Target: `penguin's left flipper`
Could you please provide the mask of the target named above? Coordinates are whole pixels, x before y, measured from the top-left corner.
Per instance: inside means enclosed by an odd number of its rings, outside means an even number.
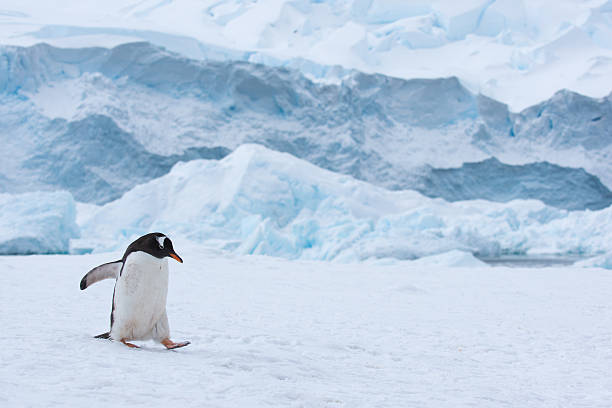
[[[180,343],[175,343],[168,339],[165,340],[161,342],[168,350],[180,348],[189,345],[190,343],[189,341],[179,342]]]

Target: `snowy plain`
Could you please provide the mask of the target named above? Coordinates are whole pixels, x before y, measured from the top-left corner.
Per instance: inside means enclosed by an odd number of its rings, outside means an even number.
[[[612,403],[612,380],[608,373],[612,358],[611,273],[603,269],[561,268],[522,269],[499,267],[450,267],[434,260],[385,265],[366,263],[341,265],[327,262],[291,261],[259,256],[236,256],[204,250],[175,239],[175,247],[186,263],[171,263],[168,311],[173,339],[192,341],[191,346],[171,352],[154,343],[140,343],[144,348],[133,350],[119,344],[91,337],[107,330],[114,282],[106,280],[80,292],[79,278],[92,267],[119,257],[120,252],[77,256],[64,255],[0,257],[0,304],[4,334],[0,339],[0,404],[7,407],[28,406],[203,406],[404,407],[520,406],[609,407]]]

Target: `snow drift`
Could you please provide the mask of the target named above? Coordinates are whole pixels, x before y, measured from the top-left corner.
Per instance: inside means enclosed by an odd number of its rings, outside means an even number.
[[[222,160],[198,160],[176,164],[169,174],[134,188],[118,200],[100,207],[89,208],[81,219],[82,239],[73,241],[73,250],[119,250],[139,235],[156,230],[207,246],[247,254],[261,254],[290,258],[348,261],[383,258],[412,259],[457,250],[484,256],[498,256],[504,254],[572,254],[591,255],[608,252],[611,235],[608,227],[612,221],[612,208],[596,211],[570,211],[554,208],[533,200],[518,200],[503,204],[478,200],[449,203],[440,199],[431,199],[413,191],[390,191],[352,178],[327,171],[285,153],[279,153],[257,145],[243,145]]]

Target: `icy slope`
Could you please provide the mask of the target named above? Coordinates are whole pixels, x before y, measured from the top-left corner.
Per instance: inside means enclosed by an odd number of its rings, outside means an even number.
[[[149,41],[193,58],[240,59],[271,64],[297,67],[312,76],[334,79],[339,71],[328,66],[335,65],[404,78],[431,78],[456,76],[471,89],[507,103],[516,111],[547,99],[559,90],[567,88],[594,97],[603,97],[612,90],[612,5],[610,1],[547,0],[535,2],[506,0],[416,1],[349,0],[326,2],[311,0],[240,1],[229,0],[181,1],[135,0],[129,2],[114,0],[104,2],[67,0],[54,4],[30,0],[10,0],[4,2],[0,14],[0,43],[28,46],[43,41],[57,46],[79,47],[97,45],[106,47],[134,41]]]
[[[5,335],[0,337],[0,376],[3,380],[0,396],[3,406],[88,407],[333,407],[433,407],[502,406],[525,407],[609,407],[612,397],[610,330],[612,301],[609,270],[568,268],[520,269],[397,265],[381,266],[288,261],[263,257],[229,257],[207,252],[189,250],[174,240],[185,264],[171,264],[168,300],[168,313],[173,339],[192,341],[188,347],[172,352],[146,342],[140,350],[91,337],[107,329],[114,283],[104,280],[83,292],[78,289],[79,279],[92,267],[117,258],[121,253],[78,256],[0,257],[0,307]]]
[[[220,158],[244,142],[254,142],[298,156],[326,169],[347,174],[392,189],[414,188],[426,195],[456,198],[486,198],[504,201],[515,198],[536,198],[566,209],[599,208],[608,204],[612,177],[610,126],[612,119],[611,98],[594,99],[563,91],[550,100],[515,115],[507,106],[486,97],[470,93],[454,78],[409,81],[382,76],[353,73],[338,86],[313,83],[296,71],[238,62],[202,62],[186,59],[140,42],[114,48],[58,49],[43,45],[27,48],[3,47],[0,60],[0,125],[6,130],[0,136],[4,149],[0,190],[15,192],[60,188],[70,190],[79,201],[104,203],[116,198],[132,187],[166,173],[174,163],[195,158]],[[523,165],[522,172],[534,188],[522,189],[519,180],[509,180],[501,187],[496,177],[482,178],[465,186],[466,191],[447,193],[439,189],[445,182],[437,168],[460,168],[464,162],[484,162],[493,155],[505,164]],[[565,168],[541,164],[552,171],[539,172],[533,162],[549,162]],[[576,182],[571,190],[563,179],[566,175]]]
[[[96,250],[119,250],[141,234],[157,230],[204,245],[245,254],[261,254],[290,258],[351,261],[379,258],[411,259],[460,249],[484,256],[498,256],[502,254],[571,254],[594,255],[611,251],[612,234],[608,227],[612,221],[612,206],[600,211],[567,211],[548,207],[537,201],[515,201],[505,204],[477,201],[449,203],[439,199],[429,199],[413,191],[391,191],[321,169],[285,153],[278,153],[257,145],[244,145],[222,160],[196,160],[175,165],[169,174],[134,188],[119,199],[101,207],[86,208],[79,218],[82,239],[72,241],[73,251],[82,252],[88,248]]]

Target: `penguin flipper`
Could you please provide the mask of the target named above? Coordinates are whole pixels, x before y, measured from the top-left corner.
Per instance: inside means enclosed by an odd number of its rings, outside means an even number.
[[[119,275],[120,272],[123,265],[123,260],[103,264],[94,268],[87,273],[82,279],[80,283],[80,289],[83,290],[95,283],[101,280],[108,279],[116,279]]]
[[[110,339],[110,332],[106,332],[99,335],[93,337],[95,338],[100,339]]]

